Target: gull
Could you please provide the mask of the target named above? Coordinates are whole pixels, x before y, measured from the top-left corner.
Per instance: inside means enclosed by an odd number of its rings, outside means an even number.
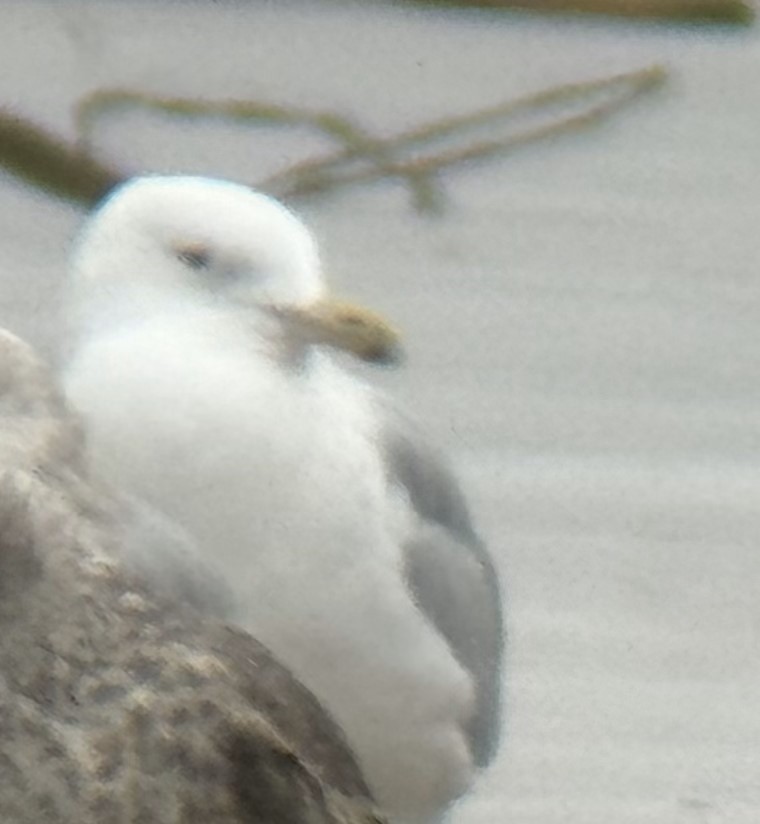
[[[188,536],[204,561],[228,586],[231,619],[267,646],[313,692],[344,731],[379,805],[395,821],[418,824],[441,820],[492,757],[499,741],[502,626],[499,580],[489,554],[473,528],[465,499],[445,460],[392,402],[340,363],[339,351],[366,362],[392,362],[400,356],[398,333],[377,314],[328,296],[315,238],[300,219],[280,202],[243,185],[203,177],[148,176],[130,180],[110,194],[84,225],[72,257],[69,305],[74,344],[65,372],[66,394],[84,418],[94,469],[111,484],[142,501]]]

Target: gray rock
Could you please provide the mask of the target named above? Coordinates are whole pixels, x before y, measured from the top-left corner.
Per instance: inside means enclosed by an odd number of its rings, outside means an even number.
[[[201,614],[183,600],[171,598],[125,567],[119,557],[118,502],[88,479],[83,434],[45,368],[26,345],[6,332],[0,332],[0,820],[5,824],[196,824],[231,824],[240,822],[368,824],[381,821],[355,762],[339,731],[314,698],[249,635]]]

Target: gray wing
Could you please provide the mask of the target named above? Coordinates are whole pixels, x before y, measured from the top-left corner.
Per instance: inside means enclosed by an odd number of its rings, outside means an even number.
[[[427,443],[425,437],[414,424],[390,407],[381,406],[383,422],[380,440],[390,480],[404,488],[418,517],[418,527],[404,547],[408,580],[419,607],[447,640],[457,659],[473,676],[477,692],[477,710],[468,730],[476,763],[482,766],[490,761],[497,747],[501,723],[501,684],[504,636],[500,587],[497,573],[488,551],[473,528],[465,499],[453,475],[438,452]]]

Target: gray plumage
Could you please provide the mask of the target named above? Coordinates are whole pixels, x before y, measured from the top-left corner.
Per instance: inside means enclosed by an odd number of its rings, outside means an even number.
[[[488,764],[498,745],[501,720],[501,678],[504,638],[500,587],[497,572],[486,548],[473,528],[466,501],[456,480],[440,453],[432,447],[414,423],[388,405],[382,411],[385,426],[380,437],[390,480],[403,488],[418,518],[417,531],[405,544],[406,572],[419,607],[445,637],[458,660],[472,674],[476,688],[477,709],[469,727],[470,741],[476,762],[480,767]]]

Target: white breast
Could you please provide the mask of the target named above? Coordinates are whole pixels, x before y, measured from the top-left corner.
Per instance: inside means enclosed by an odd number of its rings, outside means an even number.
[[[374,439],[375,429],[370,393],[324,358],[307,374],[286,372],[259,350],[236,320],[199,307],[197,312],[169,314],[101,335],[81,347],[68,372],[67,388],[72,401],[86,416],[95,466],[111,481],[150,501],[194,536],[207,559],[218,567],[239,598],[239,621],[274,651],[317,696],[343,726],[382,807],[402,821],[426,822],[467,788],[474,770],[462,726],[473,710],[473,685],[442,639],[413,604],[403,576],[402,543],[408,514],[404,500],[389,489]]]

